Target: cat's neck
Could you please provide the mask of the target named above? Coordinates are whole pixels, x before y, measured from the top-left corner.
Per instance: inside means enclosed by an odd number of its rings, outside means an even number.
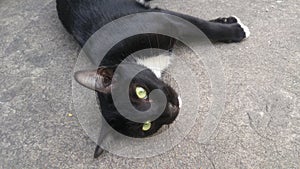
[[[137,64],[144,66],[151,70],[157,77],[157,78],[161,78],[163,72],[170,66],[172,59],[172,55],[167,53],[163,53],[156,56],[147,57],[143,58],[140,57],[135,59]]]

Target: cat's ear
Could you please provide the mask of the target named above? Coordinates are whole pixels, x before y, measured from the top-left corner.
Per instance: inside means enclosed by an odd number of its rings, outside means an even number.
[[[91,70],[79,71],[75,73],[74,77],[77,82],[82,85],[90,89],[103,93],[107,93],[111,92],[111,85],[114,72],[116,67],[101,67],[95,70]]]

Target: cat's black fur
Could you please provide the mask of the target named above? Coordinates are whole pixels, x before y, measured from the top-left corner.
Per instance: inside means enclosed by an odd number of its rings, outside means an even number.
[[[169,86],[161,80],[149,69],[140,72],[133,80],[130,86],[129,94],[132,103],[135,108],[144,110],[148,107],[150,103],[137,98],[134,92],[136,86],[142,86],[147,89],[148,93],[155,89],[161,89],[167,97],[168,102],[165,110],[159,118],[152,122],[151,130],[145,132],[141,130],[143,124],[130,121],[122,116],[115,108],[110,91],[113,84],[112,79],[115,69],[115,65],[117,65],[129,55],[142,49],[151,48],[158,48],[167,50],[171,50],[176,40],[166,36],[154,34],[141,34],[122,40],[113,48],[107,53],[98,70],[93,73],[96,76],[103,81],[100,83],[101,88],[95,89],[98,93],[103,116],[112,127],[119,132],[128,136],[135,137],[146,137],[152,135],[163,125],[172,123],[178,115],[179,109],[179,102],[177,93]],[[104,25],[114,20],[130,14],[145,12],[160,12],[174,15],[182,18],[196,25],[211,41],[218,42],[240,42],[246,37],[246,33],[235,17],[223,18],[207,21],[194,17],[158,8],[152,8],[147,4],[148,0],[144,4],[136,2],[136,0],[57,0],[57,9],[59,18],[69,33],[73,35],[75,39],[82,48],[92,35]],[[126,73],[130,73],[130,68],[123,67],[123,74],[118,76],[126,79]],[[77,79],[93,74],[90,72],[78,74]],[[100,154],[101,150],[99,146],[96,147],[95,158]]]

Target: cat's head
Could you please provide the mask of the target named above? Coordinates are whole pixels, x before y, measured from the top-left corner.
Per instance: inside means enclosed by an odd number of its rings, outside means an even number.
[[[82,85],[97,92],[99,97],[103,116],[110,126],[122,134],[132,137],[145,137],[150,136],[157,132],[162,126],[171,124],[176,118],[179,112],[181,101],[174,89],[167,84],[149,69],[139,65],[131,65],[122,64],[122,65],[110,67],[101,67],[96,70],[86,71],[80,71],[75,73],[75,79]],[[126,106],[129,102],[135,110],[143,113],[143,122],[136,122],[125,117],[124,118],[124,113],[131,116],[135,116],[132,110]],[[118,99],[118,105],[121,105],[123,114],[119,113],[120,109],[116,108],[116,104],[113,96],[124,98],[129,97],[129,101],[125,99]],[[164,95],[164,99],[159,99],[159,97],[152,97],[151,93],[158,89]],[[140,69],[143,70],[135,74],[136,69]],[[129,83],[126,90],[126,83]],[[111,93],[117,91],[117,94]],[[142,114],[136,114],[137,117]],[[152,118],[156,116],[156,119]]]

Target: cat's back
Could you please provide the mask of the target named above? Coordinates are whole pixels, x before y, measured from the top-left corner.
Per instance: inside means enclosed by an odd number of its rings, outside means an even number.
[[[56,0],[57,6],[58,15],[64,26],[70,34],[71,33],[80,44],[82,46],[87,40],[90,36],[103,26],[108,23],[123,16],[131,14],[140,12],[144,12],[148,10],[139,4],[134,0]]]

